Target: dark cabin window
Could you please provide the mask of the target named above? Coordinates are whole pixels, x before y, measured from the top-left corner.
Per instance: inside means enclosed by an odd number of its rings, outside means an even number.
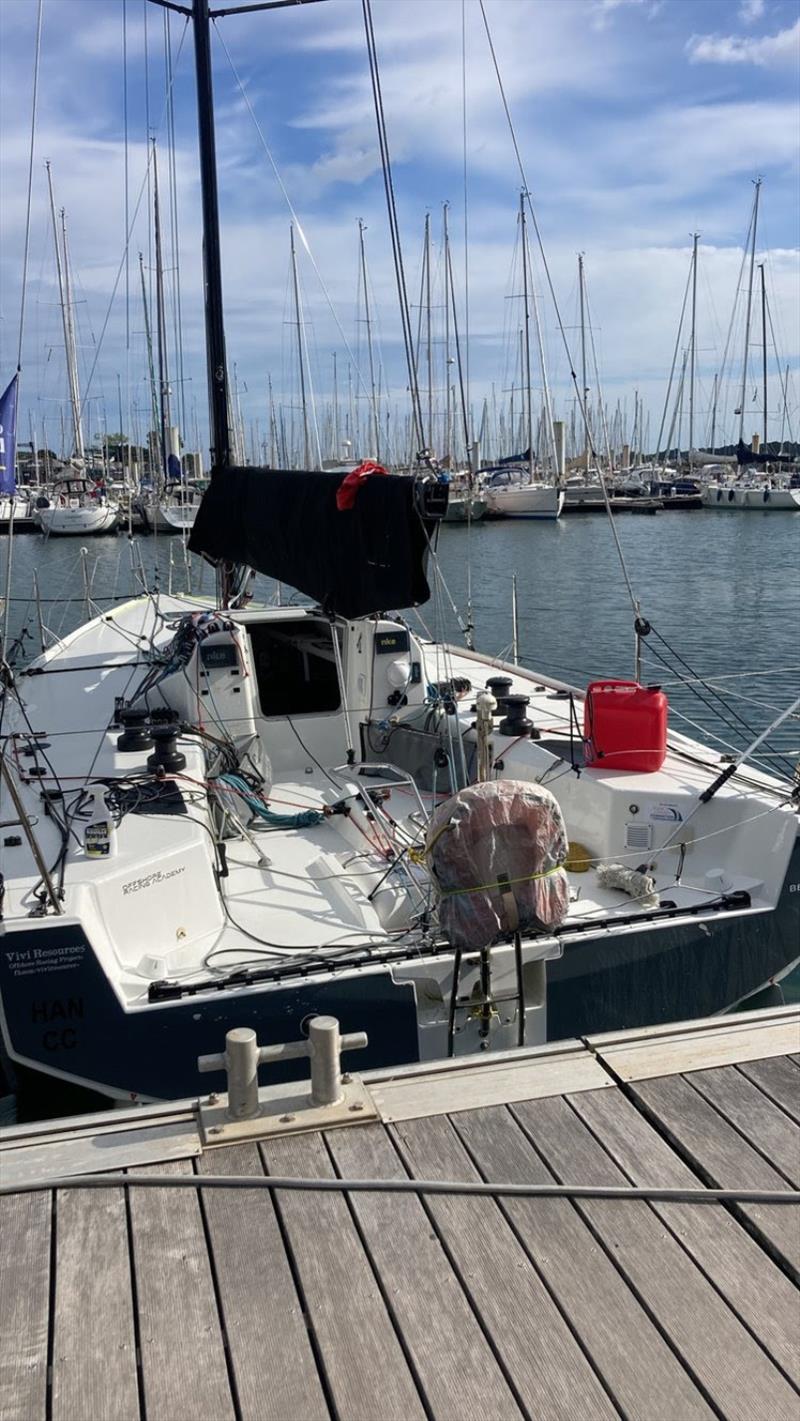
[[[257,624],[249,629],[261,708],[264,717],[332,712],[340,707],[340,694],[330,625],[326,622],[304,619],[296,623],[280,622]]]

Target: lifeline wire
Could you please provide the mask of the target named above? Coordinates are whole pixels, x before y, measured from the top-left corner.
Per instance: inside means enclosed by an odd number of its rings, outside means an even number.
[[[80,1175],[0,1185],[0,1195],[41,1192],[53,1189],[94,1189],[131,1187],[205,1190],[212,1189],[255,1189],[344,1193],[374,1192],[395,1194],[535,1198],[592,1199],[696,1204],[733,1203],[752,1205],[800,1205],[800,1190],[777,1190],[573,1185],[554,1183],[537,1184],[413,1179],[385,1179],[377,1180],[256,1175],[133,1175]]]

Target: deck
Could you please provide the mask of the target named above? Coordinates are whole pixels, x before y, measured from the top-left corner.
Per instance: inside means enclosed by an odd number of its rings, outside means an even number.
[[[525,1417],[543,1421],[689,1421],[693,1418],[796,1421],[800,1413],[800,1222],[796,1205],[573,1197],[480,1197],[449,1193],[324,1192],[257,1187],[268,1176],[360,1180],[430,1180],[783,1191],[800,1188],[800,1013],[788,1008],[734,1017],[363,1076],[372,1119],[300,1133],[287,1121],[286,1087],[261,1091],[269,1137],[208,1148],[192,1102],[0,1131],[0,1184],[2,1241],[0,1298],[0,1418],[4,1421],[285,1421],[424,1421],[489,1421]],[[252,1176],[253,1188],[125,1187],[125,1172],[156,1177]],[[121,1177],[108,1188],[32,1189],[31,1185],[101,1171]]]

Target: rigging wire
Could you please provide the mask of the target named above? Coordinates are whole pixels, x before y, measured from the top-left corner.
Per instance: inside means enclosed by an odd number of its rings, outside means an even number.
[[[22,367],[22,351],[23,347],[31,223],[33,167],[34,157],[40,64],[43,0],[38,0],[32,97],[25,229],[16,370],[16,408],[19,404],[19,377]],[[6,564],[5,595],[2,616],[2,630],[0,634],[0,655],[5,652],[7,634],[13,558],[13,540],[15,499],[12,493],[10,501],[10,510]]]
[[[680,314],[673,355],[656,445],[655,452],[657,458],[661,448],[661,442],[666,422],[673,381],[677,364],[678,356],[686,309],[692,278],[692,270],[690,266],[686,282]],[[664,460],[665,469],[669,450],[665,449]]]
[[[580,389],[572,358],[538,221],[534,207],[523,161],[500,70],[485,6],[485,0],[479,0],[480,7],[494,69],[518,167],[540,254],[549,292],[556,316],[561,339],[567,358],[576,401],[584,422],[588,447],[597,464],[597,454],[590,428],[584,394]],[[598,464],[598,475],[623,577],[634,614],[637,621],[641,616],[640,602],[634,591],[612,509],[604,475]]]
[[[17,358],[17,372],[21,371],[21,365],[27,286],[27,278],[30,238],[32,198],[32,185],[40,64],[43,0],[38,0],[37,22],[35,46],[28,173],[22,279]]]
[[[243,100],[252,120],[260,142],[287,207],[301,242],[313,269],[344,346],[365,396],[369,396],[369,387],[361,371],[358,358],[354,355],[311,247],[270,148],[267,143],[263,130],[254,110],[245,86],[235,65],[222,33],[214,19],[214,29]]]
[[[180,415],[180,432],[185,439],[187,431],[182,330],[182,306],[181,297],[177,173],[171,23],[171,13],[165,10],[165,60],[166,64],[168,109],[167,122],[168,150],[168,188],[170,203],[170,233],[172,262],[173,308],[174,335],[178,382],[178,400]],[[187,534],[184,528],[183,541],[185,546]]]
[[[603,395],[601,384],[594,332],[594,326],[592,320],[588,292],[585,279],[585,264],[583,269],[584,297],[589,334],[591,352],[597,395],[597,406],[599,410],[605,443],[609,469],[612,467],[612,453],[607,418],[606,404]]]
[[[144,194],[149,188],[151,165],[153,160],[152,145],[148,144],[148,155],[145,167],[145,173],[139,191],[130,225],[127,232],[124,250],[117,270],[104,320],[96,346],[95,354],[86,383],[85,390],[80,409],[80,415],[82,419],[89,396],[89,389],[97,367],[114,302],[123,272],[132,234]],[[189,26],[189,20],[187,19],[182,33],[175,64],[179,61]],[[166,99],[156,131],[160,131],[167,113],[168,105]]]
[[[464,412],[465,430],[468,458],[471,439],[471,421],[469,409],[470,376],[469,363],[470,310],[469,301],[469,222],[468,207],[467,122],[468,118],[466,72],[466,0],[461,1],[461,57],[463,200],[464,264],[464,306],[465,310],[464,331],[465,346],[464,361],[464,370],[461,395]],[[451,288],[453,292],[454,316],[455,321],[455,297],[451,274]],[[459,354],[459,377],[461,380],[461,363]]]
[[[371,0],[362,0],[362,9],[365,27],[368,57],[389,223],[409,382],[409,392],[412,409],[412,418],[417,431],[420,456],[426,447],[417,371],[414,355],[411,323],[389,149],[372,15]]]

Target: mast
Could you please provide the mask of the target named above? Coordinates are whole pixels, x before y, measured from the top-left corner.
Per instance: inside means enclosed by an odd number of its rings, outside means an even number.
[[[162,483],[166,483],[168,472],[170,416],[170,393],[167,366],[166,326],[158,177],[156,146],[153,140],[153,161],[154,223],[156,274],[156,321],[160,428],[162,472]]]
[[[450,375],[450,327],[449,288],[449,258],[448,203],[444,202],[443,207],[444,278],[444,302],[445,380],[445,410],[444,455],[447,460],[448,468],[452,468],[451,447],[451,431],[452,413]]]
[[[755,183],[755,192],[753,212],[751,226],[751,238],[745,330],[744,349],[740,405],[739,441],[743,442],[748,357],[750,337],[757,224],[760,190],[762,180],[759,176]]]
[[[146,285],[144,271],[143,255],[140,251],[139,260],[144,316],[146,344],[150,387],[151,405],[151,422],[154,435],[159,425],[158,402],[156,388],[151,328],[150,324]]]
[[[583,402],[584,440],[584,464],[585,470],[588,474],[590,460],[588,430],[588,394],[586,372],[585,294],[584,277],[584,261],[583,254],[579,252],[578,257],[579,281],[580,322],[582,383],[581,390]]]
[[[70,270],[65,209],[61,208],[61,221],[64,267],[64,278],[65,316],[68,333],[68,345],[67,356],[70,375],[70,385],[76,455],[80,461],[84,463],[85,455],[82,425],[76,342],[72,295],[70,280]]]
[[[543,405],[545,417],[545,425],[549,443],[553,482],[558,486],[560,483],[551,395],[548,376],[539,306],[534,283],[530,285],[530,302],[532,306],[540,370],[542,375],[543,397]],[[521,196],[530,202],[530,194],[525,190]],[[527,256],[527,236],[525,232],[525,248]]]
[[[699,233],[695,232],[693,236],[692,279],[692,295],[690,349],[689,415],[688,435],[689,465],[691,469],[691,452],[693,448],[694,426],[695,382],[696,350],[696,309],[697,287],[697,261]]]
[[[228,413],[228,397],[222,292],[218,191],[215,146],[213,92],[210,40],[209,0],[194,0],[192,8],[195,56],[204,248],[205,286],[205,316],[208,371],[211,456],[212,473],[230,465],[230,439]]]
[[[116,380],[117,384],[118,406],[118,417],[119,421],[118,428],[119,435],[118,454],[121,463],[122,457],[122,451],[124,446],[123,433],[122,401],[121,386],[121,375],[117,371]]]
[[[433,387],[432,342],[431,279],[430,246],[430,214],[426,212],[425,223],[425,282],[426,304],[426,349],[427,371],[427,427],[429,445],[432,451],[434,447],[433,430]]]
[[[520,192],[520,219],[522,256],[524,319],[524,338],[522,351],[524,363],[523,379],[524,383],[524,404],[525,434],[527,441],[529,482],[533,481],[532,399],[530,364],[530,315],[529,302],[527,237],[525,207],[525,194]]]
[[[338,390],[337,365],[337,351],[332,351],[333,371],[333,409],[332,430],[333,444],[332,457],[338,461],[339,457],[339,448],[340,444],[339,431]]]
[[[380,451],[381,437],[378,404],[376,390],[371,320],[369,303],[364,235],[365,226],[360,217],[358,221],[359,231],[359,244],[361,276],[363,286],[365,318],[370,376],[371,406],[371,420],[375,445],[375,460],[380,461]]]
[[[713,378],[712,412],[710,438],[710,449],[713,454],[714,448],[716,432],[717,404],[718,398],[718,387],[719,377],[716,371]]]
[[[305,469],[310,469],[310,447],[305,377],[299,289],[294,232],[294,224],[290,224],[290,254],[296,319],[301,398],[303,425],[304,451],[304,465]]]
[[[63,259],[56,214],[52,182],[51,166],[48,160],[46,166],[54,241],[57,278],[58,282],[70,398],[73,422],[74,449],[79,459],[84,459],[84,448],[80,415],[80,402],[77,378],[77,365],[67,269],[66,230],[65,212],[61,210],[62,237],[64,242]],[[62,452],[64,448],[63,421],[62,414]]]
[[[270,439],[270,458],[269,462],[271,467],[277,467],[279,450],[278,437],[278,432],[271,376],[268,372],[268,395]]]
[[[783,384],[783,397],[781,419],[781,430],[779,454],[784,454],[784,438],[786,421],[788,410],[788,396],[789,368],[788,364],[785,369],[785,374]]]
[[[760,275],[761,301],[762,333],[762,375],[763,397],[763,443],[765,457],[767,452],[768,397],[767,386],[767,349],[765,271],[765,265],[763,262],[759,265]]]

